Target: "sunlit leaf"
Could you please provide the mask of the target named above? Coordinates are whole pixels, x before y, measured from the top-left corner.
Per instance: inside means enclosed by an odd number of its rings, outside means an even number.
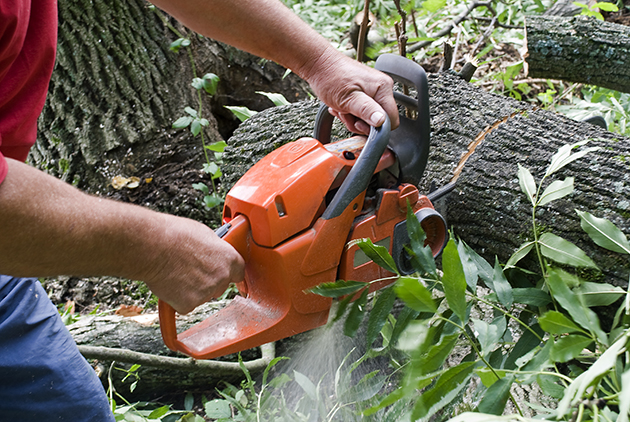
[[[591,147],[573,154],[570,152],[575,148],[585,145],[589,140],[585,140],[569,145],[565,145],[559,148],[558,152],[553,156],[549,167],[548,168],[545,176],[549,176],[567,165],[572,162],[582,157],[591,152],[599,149],[599,147]]]
[[[257,112],[253,110],[248,109],[247,107],[239,106],[223,106],[228,109],[242,122],[255,115]]]
[[[557,406],[557,414],[558,418],[562,418],[567,412],[570,406],[574,405],[577,401],[581,401],[586,390],[595,382],[615,367],[618,355],[625,351],[630,332],[627,332],[611,346],[584,372],[575,379],[573,381],[566,390],[564,396]]]
[[[570,194],[574,191],[574,177],[569,177],[562,181],[555,181],[548,186],[544,191],[540,197],[538,201],[539,206],[545,205],[550,202],[564,197]]]
[[[611,222],[603,218],[598,218],[587,212],[576,210],[581,220],[581,227],[597,245],[615,252],[630,254],[630,244],[624,233]]]
[[[526,194],[532,205],[536,205],[535,201],[536,189],[536,183],[530,171],[526,168],[518,164],[518,176],[519,182],[522,192]]]
[[[309,378],[303,374],[294,370],[294,379],[311,400],[316,401],[318,398],[318,393],[317,388],[313,382]]]
[[[219,141],[205,146],[205,148],[216,152],[223,152],[227,146],[227,143],[224,141]]]
[[[208,94],[213,95],[216,93],[218,85],[219,79],[219,78],[216,74],[210,73],[208,73],[203,76],[202,81],[202,85],[204,89]]]
[[[541,253],[546,257],[561,264],[565,264],[577,267],[584,267],[598,269],[596,265],[580,248],[568,241],[552,233],[547,232],[542,235],[539,240],[539,243],[541,247]]]
[[[290,103],[282,94],[278,93],[273,93],[257,91],[258,92],[255,93],[260,94],[265,96],[272,101],[275,106],[280,106],[289,105]]]
[[[621,390],[619,393],[619,416],[616,422],[628,422],[628,418],[630,414],[630,370],[627,369],[621,376]]]

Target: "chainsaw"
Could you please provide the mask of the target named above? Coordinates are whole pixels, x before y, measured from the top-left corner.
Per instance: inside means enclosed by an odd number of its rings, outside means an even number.
[[[171,349],[198,359],[210,359],[252,348],[327,324],[332,299],[308,292],[311,287],[339,280],[371,281],[371,290],[382,288],[394,282],[393,275],[370,260],[352,240],[367,238],[389,250],[401,274],[413,273],[405,247],[409,242],[406,222],[408,205],[412,208],[427,236],[426,243],[436,257],[444,247],[448,236],[444,218],[435,210],[429,197],[419,194],[417,187],[427,165],[430,132],[427,76],[421,66],[403,57],[389,54],[379,57],[374,67],[406,86],[415,88],[418,98],[395,92],[396,102],[408,110],[401,114],[399,127],[391,132],[389,119],[379,128],[372,127],[369,136],[354,136],[331,143],[333,117],[323,105],[316,116],[314,135],[291,142],[270,153],[251,168],[227,194],[223,211],[223,226],[216,232],[242,255],[246,263],[244,280],[237,285],[240,294],[226,307],[182,333],[177,333],[175,309],[163,301],[159,302],[160,325],[164,342]]]

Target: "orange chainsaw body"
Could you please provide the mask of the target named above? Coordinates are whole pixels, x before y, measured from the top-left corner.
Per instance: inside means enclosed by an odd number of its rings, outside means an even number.
[[[377,180],[388,180],[387,175],[398,171],[397,156],[386,146],[389,140],[389,122],[375,137],[356,136],[333,143],[322,143],[314,138],[303,138],[285,145],[263,158],[246,173],[229,192],[225,201],[223,219],[229,229],[223,238],[234,246],[246,261],[245,278],[238,286],[240,293],[227,307],[182,333],[177,333],[174,309],[160,301],[160,316],[163,338],[168,347],[198,359],[209,359],[244,350],[315,328],[327,322],[332,300],[309,292],[312,287],[340,279],[362,281],[385,280],[373,284],[372,290],[386,286],[394,281],[391,274],[367,258],[357,245],[347,246],[352,239],[368,238],[395,253],[402,259],[402,245],[406,231],[407,205],[411,206],[416,215],[424,215],[421,222],[434,255],[438,254],[445,244],[447,235],[444,221],[433,209],[432,203],[411,184],[387,181],[382,187]],[[364,166],[365,149],[378,142],[381,146],[372,164]],[[355,181],[359,166],[364,174],[358,176],[365,186],[357,190]],[[378,136],[387,136],[384,140],[373,140]]]

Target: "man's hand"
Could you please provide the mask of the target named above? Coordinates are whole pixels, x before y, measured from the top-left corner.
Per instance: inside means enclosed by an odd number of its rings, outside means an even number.
[[[192,311],[195,307],[221,295],[230,284],[242,281],[244,276],[244,260],[230,244],[222,240],[207,226],[189,219],[162,214],[159,219],[163,221],[164,231],[159,242],[143,270],[136,278],[145,281],[150,289],[159,297],[170,304],[178,312],[184,314]]]
[[[329,111],[343,122],[349,130],[356,133],[369,134],[370,126],[380,127],[385,120],[385,115],[389,116],[393,130],[399,125],[399,117],[397,107],[393,97],[393,82],[390,77],[343,55],[335,52],[335,54],[324,55],[316,61],[305,77],[320,99],[329,106]]]

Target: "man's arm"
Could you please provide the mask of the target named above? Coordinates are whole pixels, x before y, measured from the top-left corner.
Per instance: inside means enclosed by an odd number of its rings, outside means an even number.
[[[219,239],[210,228],[196,221],[155,212],[145,208],[91,196],[57,179],[18,161],[7,159],[9,171],[0,188],[0,274],[37,277],[62,274],[75,275],[109,275],[144,281],[154,293],[171,304],[179,312],[186,313],[208,300],[221,294],[231,282],[241,281],[243,277],[243,259],[229,244]]]
[[[398,111],[392,95],[392,80],[387,76],[343,55],[281,3],[277,0],[155,0],[155,4],[195,31],[214,39],[227,43],[261,57],[273,60],[290,69],[308,82],[321,100],[331,107],[331,111],[353,131],[367,133],[370,128],[366,125],[379,126],[384,122],[384,114],[389,115],[394,129],[398,124]]]

